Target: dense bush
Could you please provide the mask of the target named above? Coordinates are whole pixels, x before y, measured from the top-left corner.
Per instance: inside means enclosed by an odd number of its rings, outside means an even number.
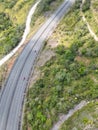
[[[1,14],[0,12],[0,31],[5,30],[7,30],[11,25],[12,27],[12,23],[8,15],[2,12]]]
[[[88,42],[87,46],[82,48],[81,51],[82,55],[86,55],[84,56],[89,57],[95,58],[98,57],[98,46],[96,42],[96,41],[93,40],[95,39],[88,39],[87,44]]]
[[[39,14],[49,10],[50,6],[50,5],[53,1],[57,1],[55,0],[43,0],[40,5],[38,9]]]
[[[81,3],[82,5],[82,0],[76,0],[76,3],[74,7],[76,9],[80,9]]]
[[[7,1],[9,0],[0,0],[0,3],[1,1],[4,5],[5,3],[5,8],[13,8],[17,1],[18,0],[10,1],[12,0]]]
[[[18,44],[21,39],[21,37],[23,33],[24,28],[24,24],[23,26],[19,26],[11,27],[6,31],[4,33],[4,37],[0,42],[1,47],[0,45],[0,51],[2,54],[0,55],[5,55],[6,54],[10,51]]]
[[[92,0],[85,0],[84,5],[83,3],[82,11],[84,12],[90,9],[91,1]]]

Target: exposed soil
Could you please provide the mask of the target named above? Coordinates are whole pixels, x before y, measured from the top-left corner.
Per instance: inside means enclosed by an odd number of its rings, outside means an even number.
[[[51,39],[53,38],[49,39],[48,43],[48,47],[49,46],[52,48],[54,48],[58,46],[59,42],[55,39]]]
[[[41,52],[39,57],[38,58],[36,62],[35,67],[32,73],[32,75],[30,81],[33,85],[37,80],[38,79],[42,76],[41,69],[41,67],[45,65],[46,62],[50,60],[54,55],[55,57],[55,54],[52,50],[48,48],[47,50],[47,48],[45,49]]]
[[[89,65],[90,64],[90,60],[85,57],[78,56],[74,59],[79,62],[83,62],[85,65]]]

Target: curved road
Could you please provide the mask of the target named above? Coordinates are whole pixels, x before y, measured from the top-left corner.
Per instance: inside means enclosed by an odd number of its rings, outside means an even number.
[[[43,25],[33,37],[26,47],[24,49],[21,54],[16,61],[11,71],[7,81],[6,80],[5,86],[0,96],[0,130],[18,130],[20,129],[19,125],[21,117],[22,105],[23,105],[24,95],[28,81],[30,74],[30,73],[34,66],[33,66],[35,61],[37,57],[39,52],[43,46],[43,41],[47,38],[49,37],[56,27],[60,20],[64,15],[70,8],[75,1],[76,0],[65,0],[64,2],[58,9]]]
[[[22,38],[22,39],[18,45],[19,46],[17,46],[8,54],[1,59],[0,60],[0,66],[1,66],[11,58],[18,50],[24,43],[24,42],[26,39],[26,38],[30,31],[30,25],[32,16],[34,13],[38,4],[39,4],[40,0],[38,0],[32,7],[29,12],[28,17],[27,15],[26,25]]]

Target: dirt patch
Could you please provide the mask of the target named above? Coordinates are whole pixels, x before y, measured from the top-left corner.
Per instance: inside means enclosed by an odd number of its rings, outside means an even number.
[[[97,84],[98,84],[98,80],[95,76],[91,76],[91,79]]]
[[[85,57],[78,56],[74,59],[79,62],[83,62],[85,65],[89,65],[90,64],[90,60]]]
[[[83,130],[96,130],[98,129],[93,129],[93,128],[92,124],[88,124]]]
[[[31,128],[28,128],[28,130],[31,130]]]
[[[59,43],[56,39],[52,39],[52,38],[48,40],[48,46],[50,46],[52,48],[56,48],[59,44]]]
[[[50,60],[54,55],[55,57],[55,53],[52,51],[54,50],[48,49],[47,48],[43,50],[38,58],[38,60],[36,62],[35,67],[32,73],[31,79],[30,80],[30,84],[34,84],[39,78],[39,76],[40,78],[42,74],[41,71],[41,67],[45,65],[46,62]]]
[[[45,63],[51,59],[51,57],[55,56],[55,53],[50,49],[47,49],[43,50],[43,51],[38,59],[37,66],[40,67],[44,65]]]

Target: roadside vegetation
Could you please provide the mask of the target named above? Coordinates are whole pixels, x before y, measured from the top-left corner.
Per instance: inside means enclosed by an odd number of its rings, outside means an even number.
[[[0,67],[0,90],[1,88],[2,87],[4,82],[2,81],[7,80],[5,79],[7,74],[8,74],[8,69],[6,64],[3,65],[5,66]]]
[[[82,129],[87,130],[97,130],[98,128],[98,101],[94,101],[96,102],[92,102],[88,104],[88,105],[77,112],[70,118],[64,123],[60,129],[61,130],[84,130]]]
[[[1,0],[0,3],[0,59],[5,55],[9,53],[19,42],[20,41],[25,27],[25,23],[28,12],[30,8],[35,1],[36,0],[31,0],[27,1],[21,0],[17,1],[17,0],[12,1],[10,0]]]
[[[58,120],[59,115],[63,114],[61,113],[66,113],[77,104],[81,101],[84,100],[91,101],[89,100],[94,100],[98,98],[98,43],[94,41],[94,40],[90,35],[88,31],[88,29],[86,25],[82,20],[81,11],[80,13],[80,8],[82,1],[83,0],[77,0],[76,3],[69,13],[65,16],[51,37],[54,41],[58,42],[58,46],[52,50],[57,54],[50,59],[44,66],[40,68],[41,72],[41,74],[38,80],[32,86],[28,91],[26,104],[25,107],[25,112],[24,119],[23,130],[50,130],[55,122]],[[48,42],[47,40],[47,44],[48,46]]]

